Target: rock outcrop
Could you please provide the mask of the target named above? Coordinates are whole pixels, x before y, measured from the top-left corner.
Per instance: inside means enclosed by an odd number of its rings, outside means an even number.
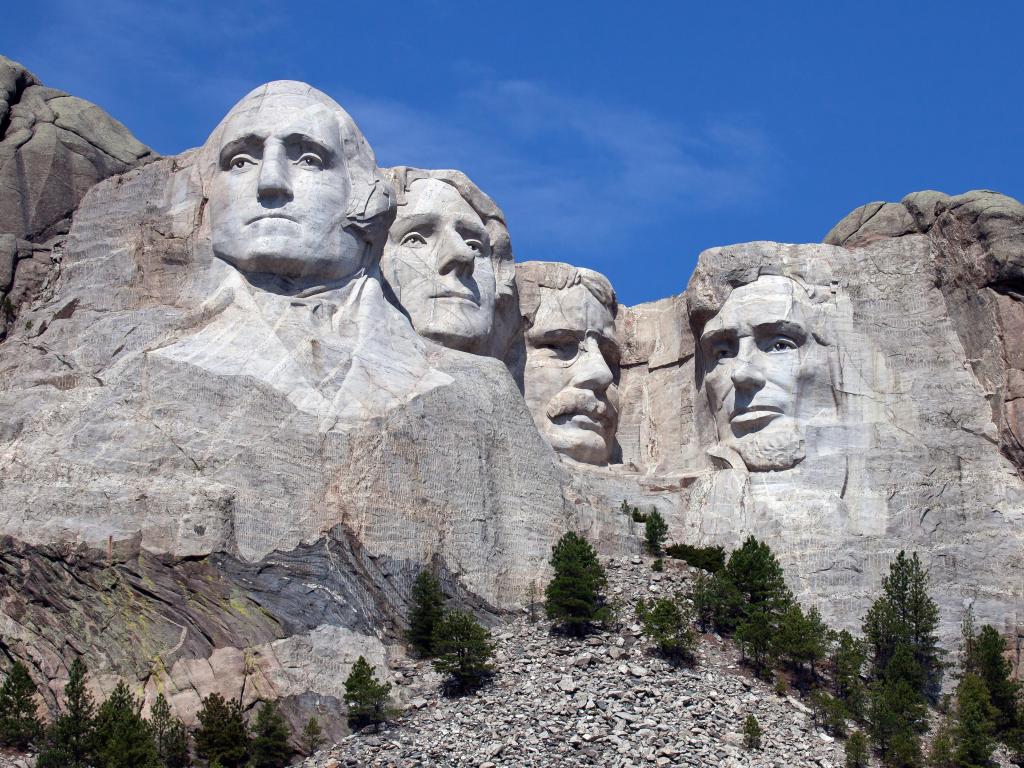
[[[837,626],[856,628],[891,559],[902,549],[917,550],[931,570],[948,645],[967,605],[1012,640],[1024,636],[1024,489],[1021,411],[1024,403],[1024,207],[1000,195],[923,193],[853,212],[819,245],[753,243],[706,250],[684,294],[635,307],[621,307],[607,278],[588,270],[550,262],[521,263],[511,286],[511,250],[502,212],[460,173],[377,168],[372,149],[346,112],[329,97],[302,83],[269,83],[242,99],[199,149],[157,160],[109,119],[63,100],[11,67],[10,124],[48,108],[1,142],[61,135],[72,113],[94,129],[92,178],[73,160],[55,160],[18,183],[19,225],[0,264],[14,279],[19,312],[0,346],[0,651],[28,662],[52,709],[72,656],[84,653],[101,690],[126,677],[150,699],[162,689],[186,719],[213,690],[253,702],[279,698],[296,724],[315,711],[339,734],[341,684],[358,654],[389,668],[403,664],[401,633],[412,580],[422,567],[438,572],[451,598],[493,625],[522,606],[530,586],[545,582],[551,545],[567,530],[583,531],[606,557],[638,553],[642,531],[617,510],[621,501],[662,511],[677,541],[734,545],[752,533],[772,544],[797,595]],[[403,243],[410,249],[445,242],[452,250],[418,254],[381,274],[382,253]],[[67,177],[73,203],[39,191]],[[501,343],[482,343],[488,324]]]

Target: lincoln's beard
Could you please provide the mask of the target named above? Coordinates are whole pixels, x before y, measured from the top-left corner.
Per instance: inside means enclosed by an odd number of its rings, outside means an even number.
[[[740,437],[729,436],[709,451],[709,455],[731,465],[730,456],[738,455],[749,472],[779,471],[793,468],[805,457],[803,432],[796,420],[791,417],[782,417],[776,419],[759,431]]]

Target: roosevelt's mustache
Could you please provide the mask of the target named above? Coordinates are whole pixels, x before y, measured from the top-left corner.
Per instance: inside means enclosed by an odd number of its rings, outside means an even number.
[[[562,391],[550,401],[546,409],[546,415],[552,421],[562,416],[567,415],[583,414],[603,423],[609,427],[613,425],[617,415],[616,409],[606,400],[600,398],[589,390],[577,390]]]

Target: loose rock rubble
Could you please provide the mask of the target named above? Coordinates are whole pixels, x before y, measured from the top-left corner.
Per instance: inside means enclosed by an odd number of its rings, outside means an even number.
[[[652,572],[649,559],[636,558],[608,561],[609,595],[617,605],[621,625],[580,640],[552,634],[546,621],[531,623],[524,616],[495,631],[497,673],[489,686],[465,698],[445,698],[439,693],[439,678],[424,661],[402,670],[404,680],[411,680],[411,711],[378,731],[354,734],[304,761],[307,768],[339,768],[351,766],[473,766],[477,768],[573,766],[696,766],[836,767],[844,765],[843,745],[814,726],[808,708],[795,698],[777,696],[767,684],[752,678],[742,666],[732,644],[709,635],[700,643],[698,663],[692,668],[674,668],[653,654],[634,621],[634,601],[687,588],[688,568],[678,561],[667,561],[664,573]],[[748,751],[743,747],[742,724],[748,714],[755,715],[763,731],[761,751]]]

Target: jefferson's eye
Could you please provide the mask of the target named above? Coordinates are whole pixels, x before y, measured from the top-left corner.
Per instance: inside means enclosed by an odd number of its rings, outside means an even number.
[[[314,153],[306,152],[298,159],[297,164],[303,167],[318,168],[323,168],[323,159]]]
[[[406,234],[401,241],[401,245],[413,247],[417,247],[426,245],[426,239],[419,233],[415,232],[411,232]]]
[[[769,344],[768,351],[771,353],[782,353],[797,349],[797,344],[789,338],[777,338]]]
[[[255,160],[251,157],[247,155],[235,155],[230,161],[229,166],[234,169],[241,169],[248,165],[255,165]]]

